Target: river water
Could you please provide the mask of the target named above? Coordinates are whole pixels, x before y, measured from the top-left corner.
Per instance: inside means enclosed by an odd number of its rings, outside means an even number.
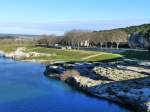
[[[66,84],[60,81],[50,79],[44,76],[43,73],[45,66],[41,64],[26,62],[20,62],[2,58],[0,58],[0,112],[130,112],[124,108],[117,105],[108,101],[95,98],[84,94],[72,88]]]

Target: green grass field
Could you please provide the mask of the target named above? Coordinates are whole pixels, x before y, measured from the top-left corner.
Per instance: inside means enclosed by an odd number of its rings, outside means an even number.
[[[24,44],[12,44],[14,43],[10,44],[4,44],[0,43],[0,50],[5,52],[8,53],[15,51],[18,47],[25,47],[30,45]]]
[[[28,46],[28,51],[26,52],[34,52],[43,53],[50,54],[54,54],[54,56],[45,57],[47,56],[34,57],[34,59],[39,59],[54,61],[101,61],[111,59],[117,58],[122,56],[118,54],[107,53],[94,51],[90,51],[76,50],[65,50],[52,48],[36,47],[30,46],[29,48]]]
[[[148,60],[150,60],[150,52],[146,51],[127,51],[121,54],[108,53],[99,51],[92,51],[74,50],[65,50],[53,48],[39,47],[33,45],[25,44],[21,45],[23,44],[1,44],[0,46],[0,50],[8,53],[11,52],[15,51],[18,47],[25,47],[28,49],[24,52],[35,52],[42,53],[51,54],[51,56],[43,56],[33,57],[33,56],[28,58],[20,59],[23,60],[40,60],[52,62],[53,61],[92,61],[90,62],[99,61],[105,61],[109,60],[118,59],[123,56],[130,59]]]
[[[108,53],[97,51],[91,51],[75,50],[65,50],[53,48],[40,47],[28,45],[19,45],[12,44],[8,45],[0,45],[0,50],[7,52],[11,52],[16,50],[19,47],[25,47],[28,49],[24,52],[36,52],[41,53],[52,54],[52,56],[44,56],[32,57],[21,59],[22,60],[39,60],[52,62],[55,61],[101,61],[113,59],[121,57],[121,55],[120,54],[116,54]]]

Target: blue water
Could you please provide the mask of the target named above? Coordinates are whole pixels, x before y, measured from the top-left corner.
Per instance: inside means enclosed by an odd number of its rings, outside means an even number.
[[[0,112],[128,112],[127,110],[113,103],[111,103],[105,100],[101,100],[84,94],[72,88],[66,84],[60,81],[50,79],[44,76],[43,73],[45,66],[41,64],[32,63],[26,62],[19,62],[11,60],[5,59],[0,58]]]

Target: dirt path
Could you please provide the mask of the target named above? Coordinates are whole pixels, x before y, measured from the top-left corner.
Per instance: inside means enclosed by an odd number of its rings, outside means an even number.
[[[82,58],[84,60],[88,59],[99,56],[107,53],[100,53],[102,54],[97,54],[86,57]]]

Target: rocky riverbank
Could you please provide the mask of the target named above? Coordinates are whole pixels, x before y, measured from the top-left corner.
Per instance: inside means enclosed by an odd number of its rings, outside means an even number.
[[[149,112],[150,110],[150,67],[148,63],[144,64],[130,62],[126,62],[114,64],[110,63],[83,63],[55,63],[47,66],[45,71],[45,75],[52,77],[57,78],[64,81],[69,84],[80,89],[93,95],[98,97],[107,99],[117,103],[121,104],[130,108],[135,111],[142,112]]]

